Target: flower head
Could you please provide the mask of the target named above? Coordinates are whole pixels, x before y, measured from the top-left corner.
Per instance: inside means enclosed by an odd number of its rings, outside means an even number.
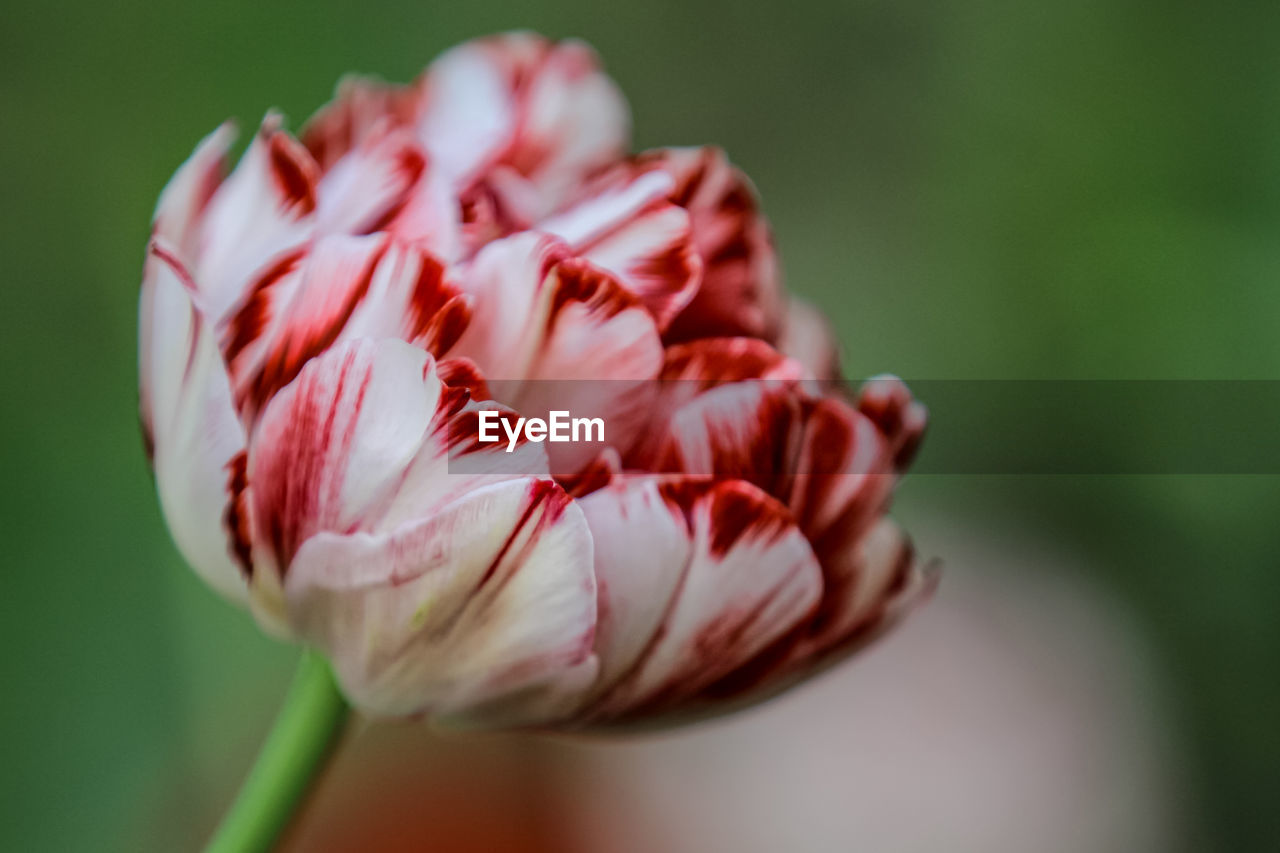
[[[836,350],[818,312],[784,296],[769,229],[749,181],[715,148],[668,149],[628,155],[628,107],[587,46],[516,32],[451,49],[408,87],[350,78],[296,140],[269,114],[233,170],[223,175],[233,131],[223,126],[202,142],[160,196],[144,273],[140,314],[141,412],[165,516],[182,554],[213,587],[251,608],[265,628],[323,650],[351,701],[371,714],[424,716],[458,725],[602,727],[703,715],[769,696],[877,636],[931,586],[903,533],[884,516],[895,482],[924,430],[924,410],[895,378],[874,379],[853,395],[836,387]],[[507,419],[556,407],[587,408],[610,426],[606,442],[566,448],[524,440],[493,444],[477,440],[483,412]]]

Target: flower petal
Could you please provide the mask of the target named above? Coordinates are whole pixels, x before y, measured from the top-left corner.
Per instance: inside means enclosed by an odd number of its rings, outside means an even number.
[[[322,169],[327,171],[351,151],[364,143],[375,133],[398,127],[412,127],[416,121],[420,107],[421,94],[417,87],[394,85],[375,78],[358,75],[349,75],[340,80],[333,99],[308,120],[302,132],[302,141]]]
[[[682,208],[665,200],[674,187],[674,179],[662,172],[648,172],[626,185],[609,187],[557,216],[538,225],[538,229],[559,236],[579,255],[616,275],[619,281],[641,300],[653,314],[660,329],[664,329],[695,295],[701,276],[701,260],[695,249],[689,214]]]
[[[835,545],[858,539],[885,509],[897,479],[894,464],[895,449],[877,424],[837,396],[816,397],[805,384],[792,381],[761,380],[731,382],[697,394],[678,408],[645,448],[648,456],[633,456],[628,462],[655,470],[698,476],[736,477],[751,482],[787,506],[824,564]]]
[[[521,436],[509,452],[506,436],[500,442],[480,442],[479,414],[484,411],[492,411],[512,422],[519,416],[491,401],[468,401],[468,394],[460,389],[448,389],[454,399],[443,401],[431,423],[431,428],[413,462],[406,471],[393,497],[387,501],[381,518],[370,529],[386,531],[405,523],[426,517],[444,504],[482,486],[530,475],[546,476],[549,472],[547,455],[542,446]]]
[[[671,345],[666,348],[661,378],[668,381],[689,381],[701,389],[706,389],[730,382],[749,380],[779,381],[804,379],[808,375],[803,365],[780,352],[766,342],[757,338],[726,337],[701,339],[682,344]]]
[[[656,327],[648,311],[609,274],[569,255],[564,245],[545,235],[523,233],[488,245],[465,276],[466,288],[474,297],[473,320],[453,353],[472,359],[484,373],[497,400],[526,415],[545,417],[551,410],[565,410],[576,416],[603,418],[609,428],[608,443],[624,450],[647,424],[662,353]],[[554,444],[550,446],[554,474],[572,474],[604,448],[581,444]]]
[[[271,400],[259,421],[248,458],[248,478],[253,490],[256,563],[271,564],[282,577],[301,543],[319,531],[349,532],[367,526],[398,487],[405,472],[425,440],[443,391],[428,353],[400,341],[359,339],[338,345],[308,363],[294,380]]]
[[[641,154],[614,174],[613,180],[626,181],[629,175],[659,170],[676,180],[669,200],[690,212],[695,247],[703,263],[702,280],[697,292],[666,333],[669,340],[678,341],[703,337],[740,335],[774,340],[780,328],[782,313],[780,273],[768,223],[760,212],[756,194],[748,178],[732,166],[719,148],[663,148]]]
[[[896,625],[911,609],[927,600],[936,588],[939,576],[935,566],[920,564],[910,540],[894,522],[884,517],[861,538],[848,540],[824,566],[823,598],[813,614],[739,670],[709,688],[708,695],[740,706],[761,701],[831,666],[874,641]]]
[[[390,222],[405,209],[425,176],[427,165],[425,156],[410,133],[402,130],[387,132],[371,137],[338,161],[320,179],[318,189],[318,227],[321,233],[342,233],[363,234],[386,229]]]
[[[539,188],[546,207],[530,214],[540,218],[558,208],[583,179],[598,169],[610,164],[626,151],[630,130],[629,110],[624,97],[611,79],[601,71],[599,59],[589,45],[575,40],[567,40],[551,46],[528,85],[519,136],[505,160]]]
[[[626,477],[580,500],[595,539],[596,573],[600,599],[597,653],[601,659],[601,678],[582,714],[588,722],[600,724],[633,716],[678,711],[705,688],[729,674],[805,618],[820,601],[823,576],[811,549],[783,506],[743,481],[694,481],[686,479]]]
[[[287,583],[288,609],[301,635],[329,655],[344,691],[360,709],[379,715],[426,714],[445,723],[514,725],[539,722],[545,710],[539,697],[561,684],[576,689],[595,670],[591,650],[596,611],[591,538],[579,507],[557,486],[546,480],[526,479],[490,486],[472,493],[429,518],[381,536],[318,534],[300,548]]]
[[[239,459],[243,459],[245,437],[233,406],[229,383],[211,326],[197,304],[196,285],[170,248],[157,240],[150,247],[142,283],[140,322],[140,388],[141,420],[151,453],[161,505],[175,542],[188,563],[214,588],[234,601],[243,601],[246,593],[244,578],[225,522]]]
[[[761,380],[728,383],[706,390],[681,405],[676,392],[693,390],[680,383],[666,395],[677,408],[655,432],[650,447],[655,448],[651,457],[635,459],[633,464],[642,464],[655,470],[698,476],[734,477],[746,480],[776,496],[785,496],[799,450],[799,392],[793,382]]]
[[[199,223],[222,180],[226,165],[226,158],[236,130],[230,123],[224,123],[200,142],[190,157],[182,165],[170,180],[161,194],[153,218],[153,235],[170,247],[184,264],[192,263],[199,246]]]
[[[212,320],[217,321],[241,298],[256,271],[306,240],[314,227],[319,169],[307,150],[280,128],[280,116],[268,115],[236,168],[211,198],[204,221],[195,273],[206,296],[206,308]]]
[[[807,301],[793,297],[788,302],[785,321],[777,347],[789,357],[804,365],[810,377],[821,380],[837,380],[840,376],[840,358],[834,335],[826,318],[817,308]]]
[[[450,177],[458,187],[464,185],[474,178],[479,169],[493,160],[508,143],[517,119],[517,106],[512,97],[509,77],[498,49],[486,50],[484,41],[463,44],[444,53],[432,63],[423,80],[423,104],[418,126],[419,136],[429,153],[434,166]]]
[[[780,497],[790,507],[823,562],[845,542],[856,541],[885,511],[897,479],[893,464],[893,449],[873,422],[838,397],[806,398],[802,400],[795,425],[797,452]]]
[[[904,470],[910,463],[922,439],[927,425],[928,415],[926,407],[913,398],[905,383],[894,376],[886,374],[869,379],[860,390],[858,396],[858,408],[861,413],[874,421],[892,448],[894,465],[897,470]]]
[[[392,337],[412,342],[438,355],[453,345],[467,324],[469,312],[464,295],[446,279],[444,265],[417,246],[392,244],[384,234],[359,237],[332,235],[318,240],[309,250],[289,253],[263,272],[252,285],[244,302],[229,316],[223,332],[223,348],[235,383],[237,404],[250,420],[280,388],[292,380],[306,362],[337,342],[361,336],[373,338]]]
[[[350,237],[334,235],[320,241],[309,251],[301,249],[287,254],[260,273],[250,287],[243,302],[230,314],[223,330],[223,349],[235,386],[237,405],[251,418],[314,357],[336,341],[355,310],[368,293],[377,267],[388,247],[385,236]]]
[[[610,79],[600,71],[598,59],[588,46],[572,40],[554,44],[533,33],[514,32],[471,42],[449,51],[432,64],[424,80],[424,109],[419,132],[435,164],[464,188],[480,177],[486,169],[502,166],[497,190],[528,224],[559,208],[588,175],[623,155],[629,133],[629,116],[624,98]]]

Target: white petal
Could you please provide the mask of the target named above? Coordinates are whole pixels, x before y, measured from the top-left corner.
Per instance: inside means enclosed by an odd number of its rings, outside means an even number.
[[[418,128],[420,137],[431,157],[432,167],[449,176],[459,185],[470,179],[478,168],[497,155],[508,140],[514,128],[516,109],[503,70],[472,42],[451,49],[433,62],[425,79],[424,111]]]
[[[330,656],[345,692],[362,709],[379,715],[427,714],[443,722],[473,725],[534,723],[546,710],[545,693],[561,684],[576,689],[593,669],[591,647],[596,611],[591,538],[579,508],[551,481],[528,479],[495,485],[474,492],[430,518],[382,536],[321,534],[303,544],[287,580],[288,612],[302,635]]]
[[[418,131],[436,166],[463,188],[481,177],[492,177],[506,207],[525,222],[537,222],[567,202],[572,192],[591,174],[624,154],[629,134],[629,113],[624,99],[614,83],[600,71],[599,61],[589,47],[573,40],[554,44],[532,33],[515,32],[469,42],[446,53],[433,63],[424,80],[423,112]]]
[[[229,122],[222,125],[202,140],[188,159],[175,173],[160,195],[153,219],[153,235],[173,248],[184,264],[191,265],[198,247],[199,222],[222,179],[226,156],[235,135],[235,129]]]
[[[570,39],[554,46],[529,86],[517,148],[507,159],[539,188],[545,207],[528,213],[538,219],[560,207],[579,183],[594,171],[611,163],[625,153],[630,133],[630,118],[627,103],[614,82],[600,70],[599,60],[588,45]],[[528,150],[539,155],[527,165],[521,162]]]
[[[161,505],[171,532],[183,556],[211,586],[235,601],[245,599],[245,581],[224,523],[236,461],[244,451],[244,434],[232,403],[230,387],[212,329],[194,300],[196,287],[171,250],[157,242],[150,251],[144,273],[140,336],[141,416],[153,453],[153,463]]]

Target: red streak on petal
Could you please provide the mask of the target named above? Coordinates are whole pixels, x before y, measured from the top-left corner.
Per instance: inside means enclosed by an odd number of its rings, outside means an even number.
[[[476,585],[475,591],[479,591],[493,580],[502,564],[536,512],[542,511],[535,528],[529,531],[525,541],[526,549],[546,530],[558,521],[571,500],[562,489],[550,480],[536,479],[530,485],[525,508],[516,524]],[[503,583],[522,567],[522,560],[516,556],[507,576],[498,580]]]
[[[639,304],[638,300],[608,273],[579,258],[569,258],[556,264],[553,271],[556,277],[546,328],[548,333],[553,329],[563,308],[570,303],[582,303],[591,315],[602,321],[609,319]]]
[[[253,574],[251,536],[249,525],[248,508],[246,503],[247,479],[247,454],[242,450],[227,463],[228,479],[227,489],[228,498],[223,517],[224,527],[228,535],[231,553],[246,579],[251,579]]]
[[[745,481],[698,478],[679,478],[661,483],[660,493],[669,506],[683,514],[692,532],[698,522],[695,510],[705,502],[711,536],[710,553],[713,558],[722,558],[740,541],[746,539],[758,540],[767,545],[774,543],[795,523],[791,514],[782,504],[765,496]]]
[[[426,170],[427,162],[425,157],[415,146],[405,145],[396,155],[398,160],[395,172],[401,182],[401,186],[386,209],[368,225],[354,232],[358,234],[369,234],[385,230],[400,213],[412,198],[413,191]]]
[[[436,372],[441,381],[452,388],[466,389],[471,400],[490,400],[492,397],[484,377],[474,362],[465,358],[451,358],[442,360],[436,363]]]
[[[271,291],[280,280],[297,269],[306,252],[306,247],[284,254],[262,273],[250,287],[241,307],[229,320],[224,333],[223,354],[227,364],[232,363],[242,351],[259,337],[269,320],[272,303]]]
[[[254,378],[237,392],[237,402],[243,410],[260,411],[273,394],[294,379],[309,360],[325,351],[338,337],[352,314],[368,292],[374,273],[386,252],[386,243],[371,256],[356,283],[350,290],[344,303],[319,326],[308,328],[289,327],[264,361]]]
[[[315,377],[297,389],[290,418],[278,440],[270,469],[253,487],[263,490],[258,503],[281,577],[305,537],[323,527],[327,520],[319,515],[321,507],[337,507],[343,483],[342,468],[349,456],[365,394],[372,378],[372,367],[366,365],[353,403],[346,398],[345,390],[358,354],[354,349],[347,353],[332,390],[323,387],[324,379]],[[334,430],[342,409],[344,428],[339,436]],[[320,486],[326,484],[327,491],[320,495]],[[329,466],[338,466],[336,471],[328,471]]]
[[[299,217],[312,213],[316,206],[316,185],[319,175],[319,169],[305,148],[286,133],[278,131],[271,134],[268,144],[271,174],[282,197],[283,208]]]
[[[445,267],[440,261],[424,253],[419,273],[410,301],[410,339],[422,342],[425,348],[436,356],[443,355],[456,343],[469,324],[471,316],[469,304],[459,291],[445,279]]]

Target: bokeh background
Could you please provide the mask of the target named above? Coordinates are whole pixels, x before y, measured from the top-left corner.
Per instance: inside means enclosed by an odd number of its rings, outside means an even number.
[[[0,15],[0,257],[6,282],[0,310],[0,512],[4,565],[0,628],[0,848],[16,850],[195,850],[230,797],[282,695],[297,652],[267,639],[184,569],[163,526],[136,429],[136,290],[152,205],[164,182],[200,137],[229,115],[251,128],[271,105],[300,125],[351,69],[406,81],[446,46],[488,32],[523,26],[592,42],[632,102],[636,147],[717,142],[755,179],[773,221],[791,288],[821,305],[841,334],[850,375],[890,371],[915,379],[1280,378],[1280,4],[1163,0],[910,0],[574,2],[225,2],[206,4],[57,0],[6,4]],[[655,851],[1260,851],[1280,848],[1280,478],[1269,476],[927,476],[907,480],[896,509],[923,547],[949,565],[939,600],[880,649],[770,706],[728,722],[618,745],[487,738],[440,742],[418,728],[358,726],[290,840],[293,850],[364,849]]]

